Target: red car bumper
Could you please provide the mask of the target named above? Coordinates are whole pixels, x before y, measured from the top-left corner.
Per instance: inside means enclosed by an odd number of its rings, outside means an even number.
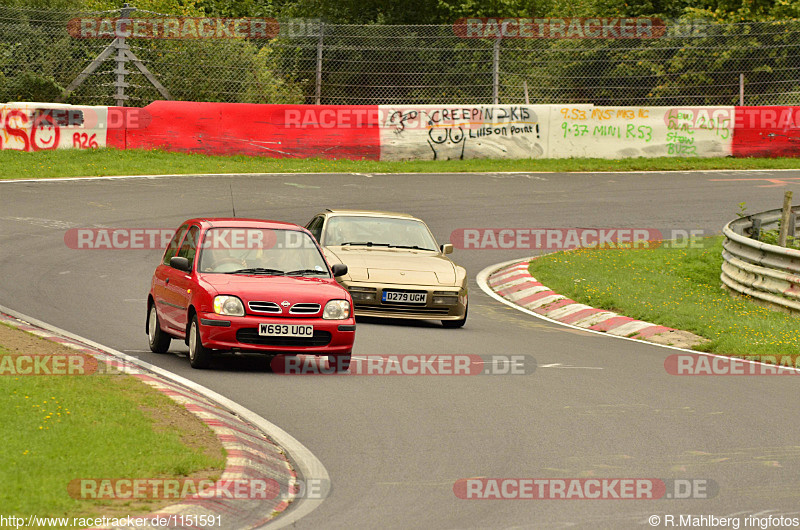
[[[250,316],[238,317],[222,316],[215,313],[198,313],[201,342],[207,348],[219,350],[270,353],[286,353],[320,355],[342,354],[351,352],[355,338],[355,321],[353,317],[342,320],[324,320],[319,318],[307,319],[302,318],[280,319],[261,316]],[[269,324],[314,325],[314,337],[271,337],[259,335],[259,327],[262,323]]]

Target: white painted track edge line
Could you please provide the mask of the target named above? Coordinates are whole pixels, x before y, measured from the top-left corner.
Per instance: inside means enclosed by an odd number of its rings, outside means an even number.
[[[476,281],[483,292],[492,298],[506,305],[536,318],[555,324],[588,333],[600,335],[614,339],[635,342],[641,344],[716,358],[730,359],[733,357],[705,352],[656,343],[622,336],[613,335],[605,332],[579,327],[552,319],[511,302],[494,292],[488,284],[488,279],[492,273],[512,264],[533,259],[540,256],[532,256],[525,258],[520,258],[488,266],[479,272],[476,277]],[[745,363],[772,366],[762,362],[740,358],[735,359]],[[780,369],[800,372],[800,368],[781,366]]]
[[[331,480],[326,469],[319,459],[301,443],[281,428],[252,411],[212,390],[190,380],[144,361],[67,331],[4,306],[0,304],[0,311],[14,317],[68,338],[84,343],[114,356],[137,365],[162,377],[189,388],[201,395],[220,404],[243,419],[267,433],[277,445],[286,450],[294,463],[298,466],[301,477],[305,479],[319,479],[329,484]],[[301,499],[296,500],[286,510],[288,514],[278,516],[262,526],[272,529],[282,528],[294,523],[320,506],[324,499]]]
[[[478,172],[447,172],[443,173],[427,172],[395,172],[386,173],[378,172],[362,173],[345,171],[341,172],[294,172],[220,173],[191,173],[169,174],[132,175],[94,176],[30,179],[0,179],[0,184],[9,183],[54,182],[90,180],[109,180],[142,178],[147,179],[185,177],[223,177],[246,176],[286,176],[309,175],[347,175],[370,176],[417,175],[437,174],[442,175],[519,175],[536,174],[541,175],[572,174],[639,174],[662,173],[710,173],[733,172],[783,172],[800,171],[800,167],[796,168],[755,169],[696,169],[674,170],[637,170],[627,171],[623,170],[609,171],[512,171]]]

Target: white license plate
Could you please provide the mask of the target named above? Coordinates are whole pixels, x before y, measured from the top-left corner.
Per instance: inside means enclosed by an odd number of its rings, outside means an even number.
[[[314,332],[313,325],[301,325],[279,324],[269,324],[261,323],[259,326],[259,335],[264,336],[304,337],[313,337]]]
[[[427,293],[385,291],[382,294],[382,302],[393,302],[419,304],[425,304],[427,300]]]

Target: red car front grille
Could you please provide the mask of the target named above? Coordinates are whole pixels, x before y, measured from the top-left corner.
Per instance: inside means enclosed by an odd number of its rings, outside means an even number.
[[[236,336],[238,342],[248,344],[271,346],[296,346],[300,347],[323,346],[328,345],[331,341],[332,335],[329,331],[315,330],[312,337],[294,337],[260,336],[257,328],[242,328],[237,331]]]

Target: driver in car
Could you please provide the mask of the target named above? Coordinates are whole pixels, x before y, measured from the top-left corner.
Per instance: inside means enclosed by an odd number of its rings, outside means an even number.
[[[202,258],[202,268],[203,272],[231,272],[242,268],[246,268],[246,262],[241,251],[227,248],[217,248],[215,249],[205,249]]]

